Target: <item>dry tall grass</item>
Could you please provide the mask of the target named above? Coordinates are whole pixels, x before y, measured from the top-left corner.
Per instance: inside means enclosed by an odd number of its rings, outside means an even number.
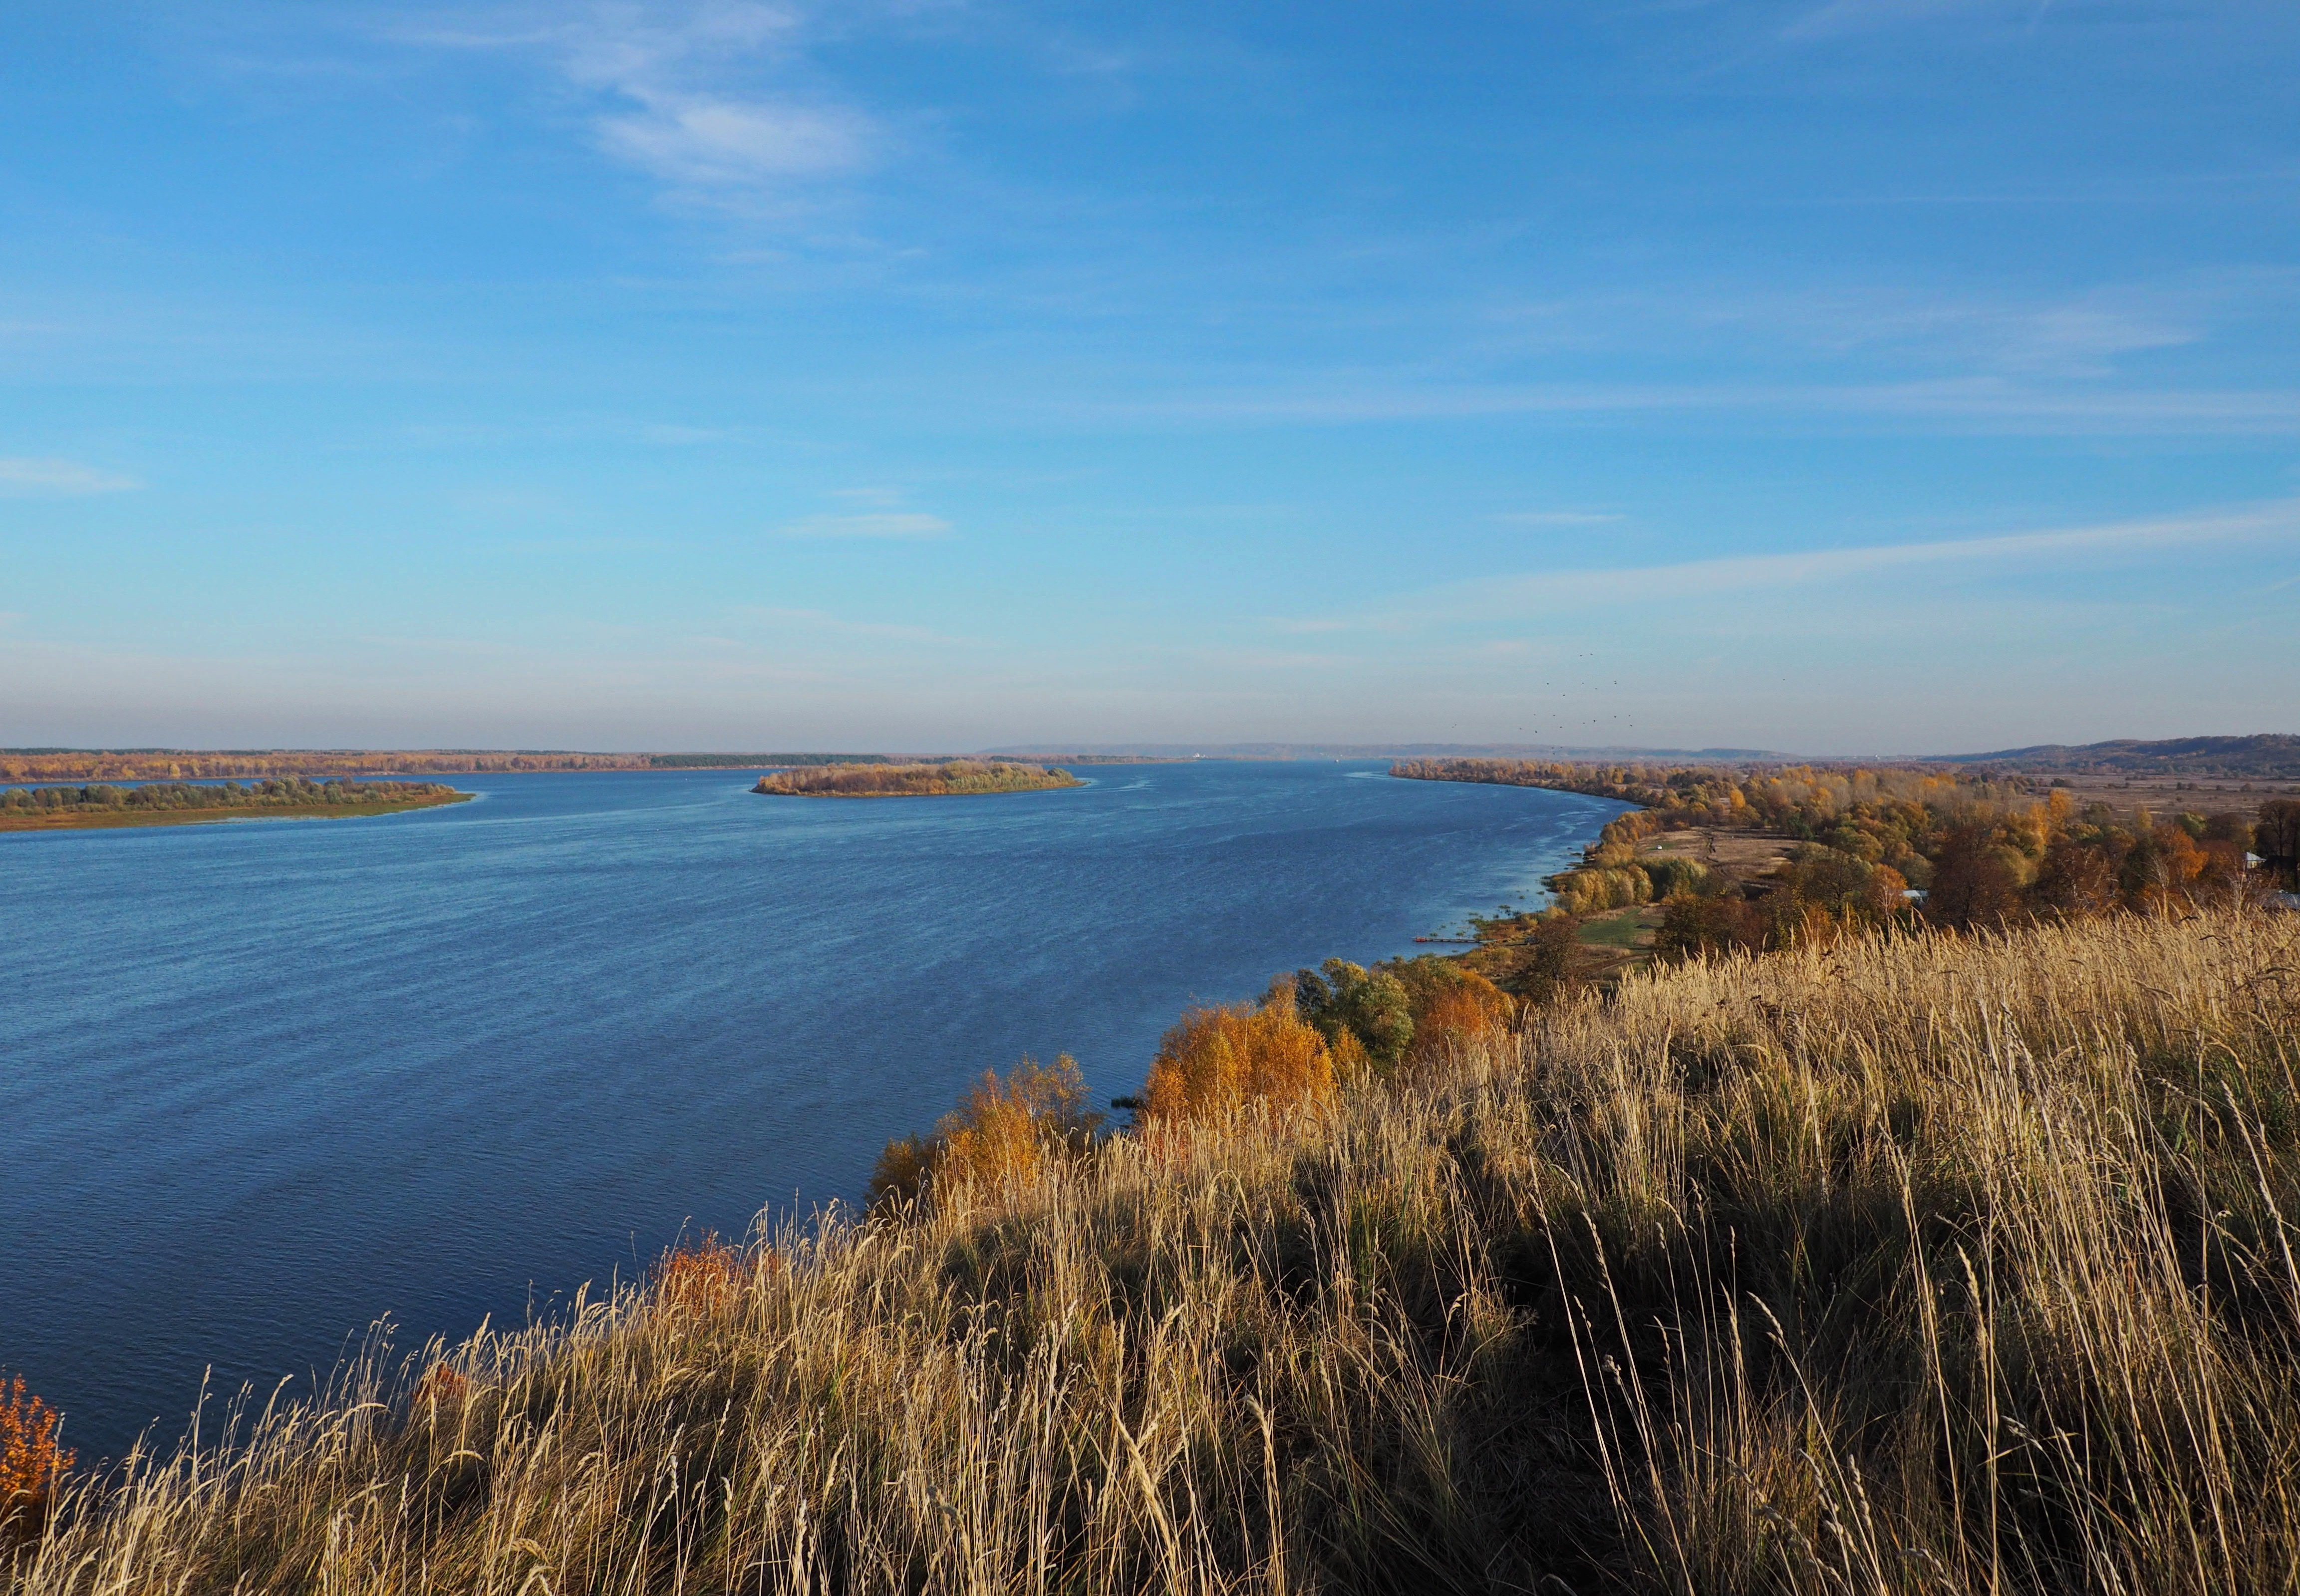
[[[1921,937],[1682,968],[1498,1031],[1473,1027],[1386,1085],[1038,1162],[1025,1176],[936,1188],[931,1208],[783,1233],[740,1256],[732,1291],[628,1292],[558,1326],[435,1350],[390,1379],[371,1360],[323,1406],[249,1415],[230,1435],[73,1487],[0,1585],[18,1596],[126,1592],[1268,1592],[1603,1588],[1697,1592],[2255,1592],[2300,1584],[2300,919],[2224,912],[2176,924],[2129,918],[1965,941]]]

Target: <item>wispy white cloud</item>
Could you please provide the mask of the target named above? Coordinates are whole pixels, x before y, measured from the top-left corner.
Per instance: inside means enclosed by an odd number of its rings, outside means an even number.
[[[1802,42],[1878,30],[1975,11],[2011,12],[2016,4],[2023,13],[2032,17],[2046,10],[2040,0],[1828,0],[1793,20],[1782,31],[1783,38]]]
[[[0,457],[0,493],[16,496],[77,496],[116,493],[137,489],[143,485],[135,478],[68,460],[50,458]]]
[[[875,120],[807,79],[803,51],[807,17],[797,8],[748,0],[692,0],[687,4],[649,5],[604,1],[561,15],[505,14],[497,27],[435,29],[407,36],[414,42],[446,47],[525,52],[548,59],[570,87],[595,102],[588,114],[593,135],[603,153],[646,173],[677,194],[734,205],[783,199],[795,184],[854,170],[869,163],[882,140]]]
[[[1862,384],[1779,382],[1367,384],[1337,379],[1284,390],[1202,395],[1108,405],[1104,413],[1139,420],[1325,424],[1499,415],[1628,415],[1640,413],[1769,414],[1850,420],[1895,418],[1982,432],[2064,436],[2180,434],[2282,435],[2300,431],[2300,389],[2159,389],[2106,391],[1979,378]]]
[[[946,536],[953,529],[950,522],[938,516],[916,511],[880,511],[850,514],[811,516],[775,528],[776,536],[804,538],[926,539]]]
[[[1488,614],[1524,612],[1528,610],[1779,590],[1927,567],[1977,566],[2097,553],[2164,553],[2210,545],[2300,538],[2300,501],[2288,501],[2246,511],[1977,537],[1725,557],[1654,566],[1590,569],[1530,574],[1437,590],[1393,614],[1395,619],[1422,611],[1432,617],[1459,617],[1472,609]]]
[[[1673,601],[1731,599],[1761,607],[1771,595],[1903,572],[2050,563],[2057,569],[2079,569],[2088,555],[2130,560],[2246,544],[2300,546],[2300,499],[2235,511],[1983,536],[1730,556],[1649,565],[1596,567],[1488,577],[1428,588],[1378,608],[1345,615],[1263,619],[1266,628],[1286,635],[1345,632],[1397,642],[1426,630],[1560,615],[1580,616],[1623,606],[1647,607]],[[1906,611],[1897,595],[1881,611],[1861,601],[1862,615]]]
[[[1697,283],[1658,284],[1495,305],[1484,312],[1487,345],[1519,361],[1587,353],[1690,356],[1733,362],[1746,370],[1839,370],[1850,360],[1911,378],[1963,375],[2035,386],[2091,384],[2125,373],[2138,356],[2247,337],[2246,328],[2286,327],[2300,298],[2300,273],[2279,267],[2202,270],[2154,279],[2106,282],[2044,295],[1951,289],[1917,283],[1821,281],[1738,288]]]
[[[848,109],[732,100],[634,87],[627,92],[643,106],[638,113],[604,118],[598,127],[603,147],[675,187],[694,190],[742,189],[783,179],[813,177],[846,170],[862,164],[869,146],[870,123]]]

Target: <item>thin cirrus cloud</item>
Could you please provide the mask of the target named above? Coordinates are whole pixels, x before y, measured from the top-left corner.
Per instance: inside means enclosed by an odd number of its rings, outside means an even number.
[[[2000,564],[2041,557],[2061,559],[2089,553],[2143,554],[2221,545],[2287,541],[2300,534],[2300,501],[2287,501],[2249,510],[1963,539],[1932,540],[1812,551],[1724,557],[1655,566],[1567,570],[1477,584],[1478,602],[1510,611],[1788,588],[1918,568]],[[1470,594],[1447,588],[1440,612],[1458,613]]]
[[[594,100],[588,117],[597,146],[612,158],[638,169],[677,193],[731,203],[779,195],[798,182],[850,171],[868,164],[879,143],[878,125],[869,116],[821,91],[803,92],[786,82],[801,70],[805,17],[791,7],[724,0],[653,7],[601,4],[574,13],[490,31],[433,30],[413,36],[414,42],[437,46],[540,54],[571,88]]]
[[[10,457],[0,459],[0,493],[21,496],[78,496],[127,492],[143,486],[134,478],[64,459]]]
[[[2004,0],[1830,0],[1802,13],[1781,30],[1783,39],[1804,42],[1928,21],[1975,12],[2012,12],[2019,9],[2032,16],[2045,10],[2042,4],[2015,6]]]
[[[677,188],[704,190],[742,188],[784,179],[830,175],[862,166],[868,152],[870,126],[866,120],[843,108],[748,102],[634,89],[644,108],[638,114],[605,118],[598,127],[604,149]]]
[[[1286,634],[1344,631],[1404,636],[1430,627],[1453,628],[1468,621],[1504,619],[1736,594],[1752,597],[1898,571],[2012,565],[2039,560],[2071,561],[2088,554],[2137,558],[2222,547],[2288,545],[2300,536],[2300,499],[2239,510],[1974,538],[1930,540],[1812,551],[1730,556],[1658,565],[1587,568],[1446,585],[1422,592],[1396,605],[1348,618],[1320,617],[1271,619],[1270,628]]]
[[[1979,433],[2113,436],[2138,433],[2275,436],[2300,433],[2300,388],[2111,392],[2042,387],[1979,377],[1866,385],[1725,382],[1711,384],[1466,384],[1439,387],[1350,387],[1336,384],[1258,394],[1221,393],[1103,406],[1104,414],[1145,420],[1288,425],[1520,415],[1691,415],[1821,416],[1844,425],[1902,421]]]
[[[850,514],[829,514],[806,517],[775,528],[775,536],[793,538],[931,539],[947,536],[953,530],[951,523],[940,517],[918,511],[874,511]]]

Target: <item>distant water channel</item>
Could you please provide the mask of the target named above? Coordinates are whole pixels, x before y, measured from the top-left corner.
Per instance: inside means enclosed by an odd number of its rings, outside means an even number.
[[[762,1208],[856,1197],[886,1138],[930,1123],[982,1068],[1071,1052],[1102,1097],[1138,1085],[1161,1032],[1190,1001],[1251,997],[1276,973],[1336,954],[1371,961],[1503,902],[1524,903],[1622,805],[1535,790],[1394,780],[1371,765],[1203,763],[1090,768],[1086,789],[976,798],[833,801],[754,797],[739,772],[458,777],[476,802],[395,817],[0,836],[0,1359],[61,1407],[83,1459],[118,1455],[146,1426],[172,1442],[210,1367],[212,1392],[326,1373],[374,1319],[389,1315],[401,1348],[548,1310],[582,1283],[630,1277],[684,1228],[740,1234]]]

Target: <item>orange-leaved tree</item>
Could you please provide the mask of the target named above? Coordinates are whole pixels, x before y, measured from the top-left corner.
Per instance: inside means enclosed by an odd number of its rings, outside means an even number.
[[[1282,1106],[1329,1098],[1336,1084],[1335,1062],[1323,1035],[1297,1014],[1289,994],[1277,993],[1265,1003],[1204,1007],[1191,1010],[1164,1035],[1140,1098],[1140,1111],[1146,1124],[1170,1126],[1217,1116],[1254,1101]]]
[[[1088,1091],[1075,1060],[1064,1053],[1048,1067],[1026,1055],[1004,1077],[986,1070],[930,1136],[899,1138],[889,1143],[879,1160],[869,1191],[873,1203],[916,1198],[932,1184],[997,1184],[1033,1176],[1047,1159],[1086,1150],[1102,1118],[1088,1110]]]
[[[1417,1013],[1413,1038],[1407,1055],[1408,1063],[1416,1065],[1445,1060],[1454,1049],[1488,1038],[1500,1029],[1508,1013],[1508,1000],[1495,985],[1480,977],[1473,977],[1475,983],[1466,982],[1433,993]]]
[[[74,1454],[60,1447],[55,1437],[61,1416],[38,1395],[29,1393],[24,1377],[20,1374],[10,1382],[0,1382],[0,1539],[36,1534],[46,1522],[59,1477],[72,1466]]]

